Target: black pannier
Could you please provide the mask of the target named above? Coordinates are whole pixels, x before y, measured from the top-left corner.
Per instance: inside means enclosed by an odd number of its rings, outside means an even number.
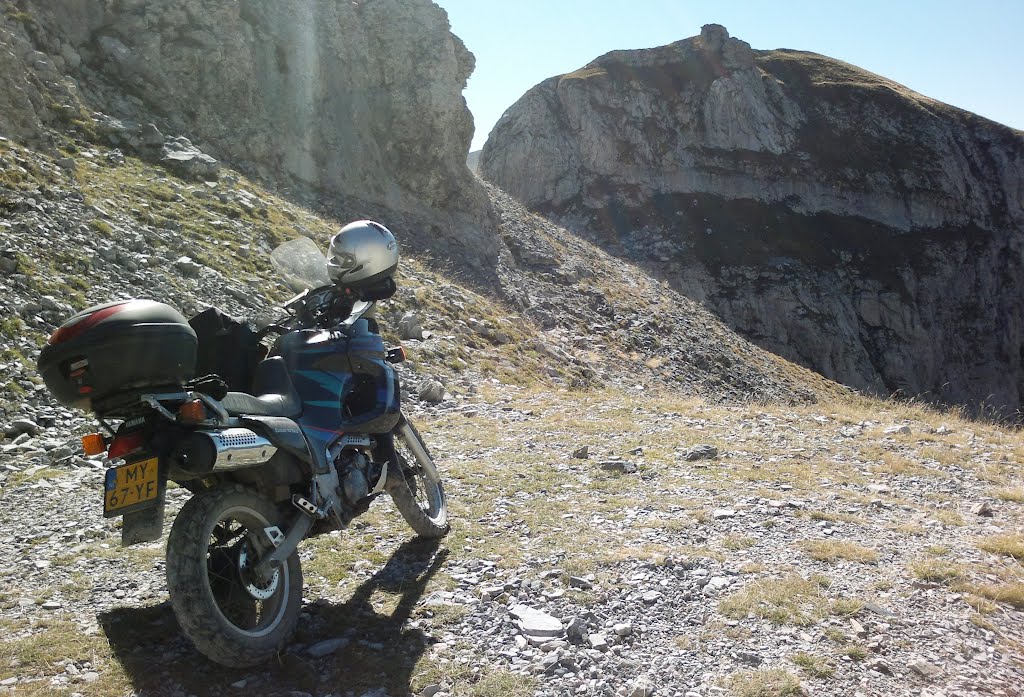
[[[196,369],[196,376],[217,375],[224,381],[229,391],[250,392],[256,366],[266,356],[266,350],[259,342],[259,338],[246,322],[231,316],[216,308],[212,307],[191,318],[189,322],[198,339],[198,351]]]
[[[41,351],[38,368],[49,391],[62,404],[107,415],[114,415],[137,394],[178,388],[195,376],[197,341],[195,333],[181,314],[171,306],[153,301],[136,299],[98,305],[76,314],[55,331]]]

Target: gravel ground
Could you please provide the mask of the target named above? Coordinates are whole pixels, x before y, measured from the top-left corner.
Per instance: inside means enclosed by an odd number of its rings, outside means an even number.
[[[69,429],[59,423],[0,454],[0,507],[5,557],[0,585],[5,631],[1,689],[60,694],[296,694],[372,696],[419,694],[652,695],[777,694],[850,695],[1017,695],[1024,680],[1024,612],[1010,604],[984,601],[976,594],[986,585],[1022,583],[1020,560],[985,552],[978,545],[1000,535],[1020,538],[1022,518],[1019,435],[982,424],[879,411],[879,421],[857,420],[859,412],[802,407],[721,407],[673,398],[625,402],[621,393],[579,395],[526,390],[490,381],[476,395],[448,399],[439,405],[409,404],[446,474],[454,518],[454,532],[440,546],[414,542],[389,504],[381,501],[346,533],[305,543],[306,607],[299,633],[279,664],[262,671],[223,671],[198,655],[181,635],[167,605],[161,543],[121,551],[115,521],[101,519],[99,491],[105,464],[74,455]],[[806,544],[848,543],[873,554],[818,561]],[[27,639],[52,636],[55,625],[64,636],[44,663],[33,657]],[[172,490],[170,510],[179,507],[186,492]],[[154,654],[161,660],[146,672],[138,663]]]

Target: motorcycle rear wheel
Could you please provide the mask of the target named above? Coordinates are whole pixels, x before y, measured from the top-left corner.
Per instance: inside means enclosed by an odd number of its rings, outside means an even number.
[[[448,521],[446,497],[441,479],[430,454],[414,426],[403,418],[393,432],[395,449],[398,459],[398,468],[389,471],[387,489],[400,513],[413,530],[421,537],[435,539],[445,536],[450,528]]]
[[[260,552],[265,528],[280,523],[277,510],[270,502],[239,486],[230,486],[200,493],[188,501],[176,517],[168,539],[166,571],[171,603],[182,629],[199,651],[215,662],[230,667],[251,667],[272,658],[282,647],[296,626],[301,605],[302,575],[298,553],[292,554],[269,578],[261,579],[251,570]]]

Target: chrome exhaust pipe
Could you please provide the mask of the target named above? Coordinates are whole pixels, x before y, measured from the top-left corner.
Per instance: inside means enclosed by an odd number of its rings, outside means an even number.
[[[268,440],[248,429],[239,427],[213,431],[202,431],[204,435],[209,438],[216,450],[212,472],[221,472],[244,468],[265,463],[276,454],[277,448]]]
[[[213,473],[225,472],[260,465],[270,460],[279,449],[268,440],[246,428],[237,427],[218,430],[202,430],[190,432],[177,442],[170,456],[170,478],[188,479]]]

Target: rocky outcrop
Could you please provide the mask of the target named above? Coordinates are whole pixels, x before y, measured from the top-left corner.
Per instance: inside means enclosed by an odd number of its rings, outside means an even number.
[[[824,56],[791,50],[755,51],[717,25],[707,25],[699,36],[652,50],[610,52],[575,72],[548,79],[526,93],[498,122],[481,154],[481,174],[532,207],[595,237],[619,253],[642,261],[677,288],[707,304],[742,332],[764,346],[848,384],[881,393],[897,391],[951,402],[1016,409],[1024,396],[1024,249],[1024,134],[925,97],[878,76]]]
[[[492,264],[498,252],[493,236],[478,233],[493,223],[487,199],[464,164],[474,126],[461,92],[474,66],[473,56],[450,30],[445,12],[428,0],[291,0],[283,3],[258,0],[187,0],[171,3],[129,0],[82,3],[75,0],[27,1],[9,9],[0,22],[0,53],[23,53],[25,45],[77,81],[86,113],[100,111],[132,126],[153,122],[164,133],[186,136],[204,153],[281,184],[311,190],[338,201],[339,214],[404,215],[410,220],[405,238],[481,267]],[[17,137],[33,129],[39,108],[21,82],[39,82],[32,56],[17,55],[20,66],[0,66],[0,73],[17,81],[0,99],[15,102],[14,117],[0,124]]]
[[[0,93],[0,135],[41,144],[48,146],[50,141],[48,128],[55,124],[65,124],[70,120],[81,116],[76,84],[66,79],[61,71],[68,65],[62,55],[53,56],[39,50],[30,37],[29,29],[38,28],[32,14],[5,3],[0,3]]]
[[[0,26],[0,130],[14,137],[30,136],[37,133],[43,128],[37,112],[41,105],[39,92],[29,80],[23,65],[24,58],[34,52],[29,42]]]

